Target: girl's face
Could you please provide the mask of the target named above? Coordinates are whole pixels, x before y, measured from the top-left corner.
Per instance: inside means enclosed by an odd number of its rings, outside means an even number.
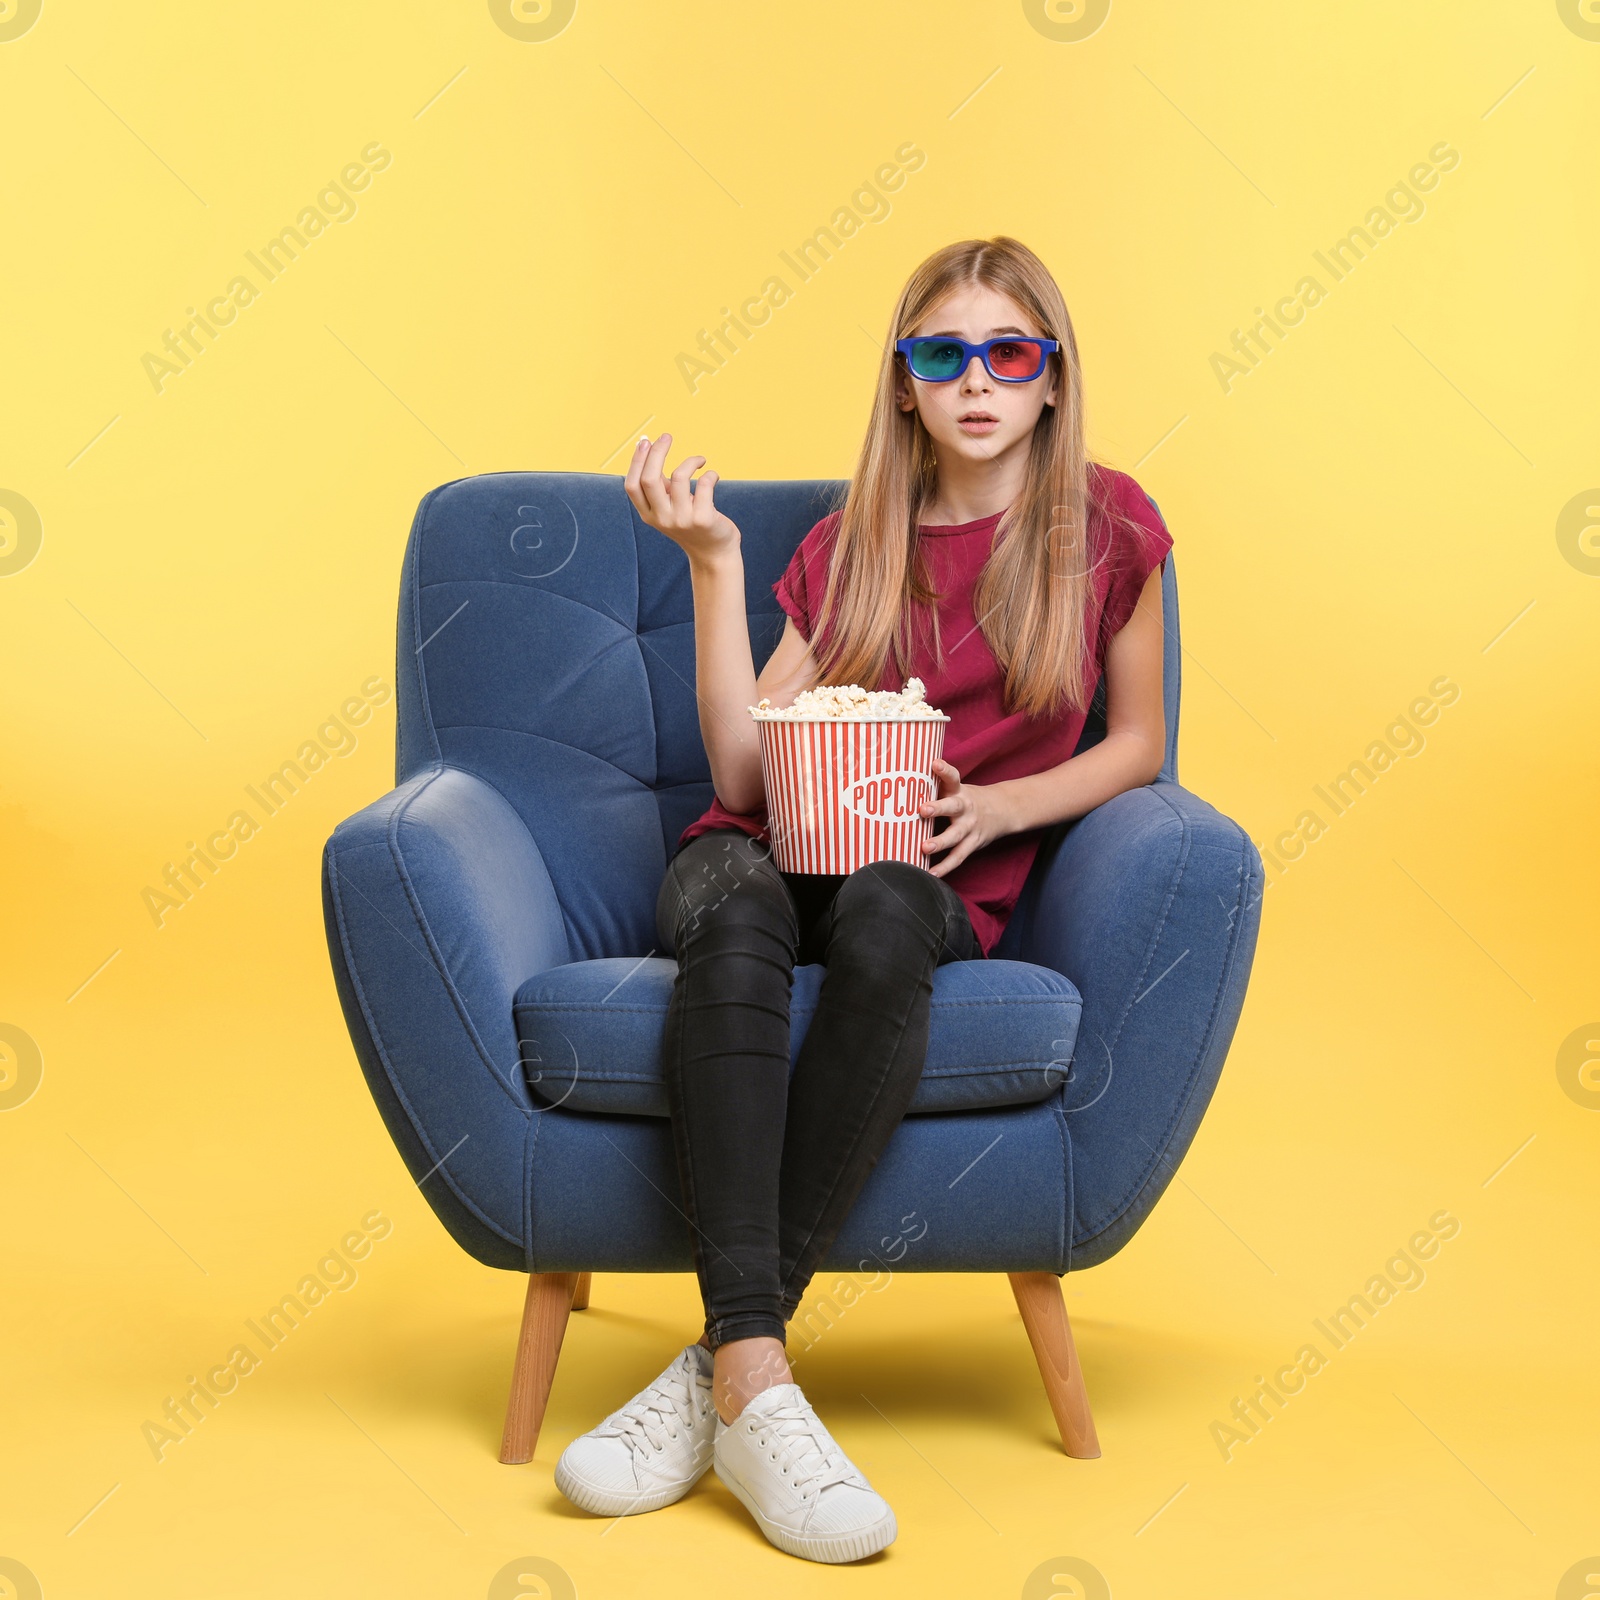
[[[1025,448],[1044,406],[1057,404],[1056,359],[1048,358],[1040,376],[1026,383],[999,382],[991,377],[980,359],[973,357],[962,377],[937,384],[910,377],[902,362],[897,365],[896,396],[902,412],[916,409],[935,446],[941,462],[954,456],[977,464],[996,461],[1011,451]],[[906,337],[952,335],[974,344],[1008,334],[1043,338],[1049,336],[1012,299],[986,286],[969,286],[947,297],[915,327],[907,331]]]

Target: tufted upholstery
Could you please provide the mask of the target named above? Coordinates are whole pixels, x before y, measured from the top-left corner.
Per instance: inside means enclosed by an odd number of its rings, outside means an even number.
[[[584,474],[498,474],[444,486],[426,500],[417,520],[431,535],[411,541],[401,599],[412,637],[427,648],[401,664],[403,716],[397,754],[397,781],[438,760],[477,773],[506,795],[542,846],[567,925],[573,960],[639,953],[653,944],[653,909],[665,862],[679,832],[709,804],[711,790],[695,700],[692,603],[686,563],[675,545],[637,519],[625,495],[593,492],[619,480]],[[771,515],[741,518],[741,510],[766,485],[719,485],[719,502],[744,531],[752,644],[759,661],[775,647],[784,618],[770,589],[802,536],[827,509],[828,484],[794,485]],[[407,696],[404,685],[411,665],[425,666]]]
[[[397,788],[340,825],[323,853],[324,910],[336,984],[359,1059],[390,1134],[443,1223],[481,1261],[519,1270],[681,1270],[691,1265],[669,1135],[653,1090],[649,1021],[608,1036],[601,962],[658,962],[652,912],[669,851],[712,793],[694,698],[692,609],[686,564],[677,547],[638,521],[614,475],[507,472],[463,479],[432,490],[419,507],[404,560],[399,614]],[[930,1225],[903,1267],[1059,1271],[1105,1259],[1130,1238],[1170,1179],[1210,1099],[1242,1005],[1259,919],[1261,863],[1247,835],[1177,784],[1179,661],[1175,562],[1164,579],[1168,748],[1162,777],[1049,834],[994,961],[938,969],[939,1022],[918,1114],[902,1123],[839,1238],[830,1265],[865,1260],[914,1210]],[[776,643],[783,618],[770,589],[804,533],[838,500],[842,483],[720,482],[717,500],[743,531],[750,635],[758,663]],[[577,996],[601,1062],[577,1101],[541,1090],[524,1063],[529,1029]],[[952,1002],[976,981],[986,983],[997,1037],[960,1028]],[[1013,1067],[1045,1092],[1028,1102],[1002,1079]],[[1104,735],[1098,701],[1079,749]],[[1049,994],[1030,1024],[1024,999]],[[1053,1041],[1075,1034],[1069,1065]]]

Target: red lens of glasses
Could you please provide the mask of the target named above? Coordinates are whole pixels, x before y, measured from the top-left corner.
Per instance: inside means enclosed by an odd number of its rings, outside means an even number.
[[[995,375],[1003,379],[1027,379],[1037,374],[1042,364],[1042,347],[1038,342],[1023,340],[996,343],[989,352],[989,363]]]

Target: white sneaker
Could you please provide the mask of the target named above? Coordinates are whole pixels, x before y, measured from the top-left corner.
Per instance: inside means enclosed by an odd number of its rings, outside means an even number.
[[[619,1516],[656,1510],[682,1499],[711,1465],[717,1416],[712,1396],[713,1355],[697,1343],[687,1346],[657,1379],[591,1431],[573,1440],[560,1456],[555,1472],[555,1484],[572,1503],[598,1515]]]
[[[858,1560],[882,1550],[896,1538],[895,1515],[830,1435],[797,1384],[772,1386],[753,1398],[732,1424],[716,1423],[714,1449],[716,1475],[753,1516],[766,1538],[783,1551],[819,1562],[840,1563]]]

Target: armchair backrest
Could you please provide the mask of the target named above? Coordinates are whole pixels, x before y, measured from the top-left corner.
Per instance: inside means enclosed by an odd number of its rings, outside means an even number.
[[[412,525],[402,577],[397,645],[397,782],[441,763],[470,771],[497,789],[520,815],[543,855],[566,919],[574,959],[641,954],[655,947],[654,904],[662,874],[680,831],[711,802],[711,787],[695,699],[692,603],[686,560],[676,545],[638,519],[617,475],[540,472],[484,474],[447,483],[424,497]],[[805,533],[844,497],[842,480],[719,481],[717,503],[741,528],[746,576],[746,606],[757,669],[775,646],[785,618],[771,590]],[[1170,558],[1164,588],[1166,624],[1167,777],[1175,777],[1179,688],[1176,583]],[[1104,735],[1099,691],[1080,749]]]

